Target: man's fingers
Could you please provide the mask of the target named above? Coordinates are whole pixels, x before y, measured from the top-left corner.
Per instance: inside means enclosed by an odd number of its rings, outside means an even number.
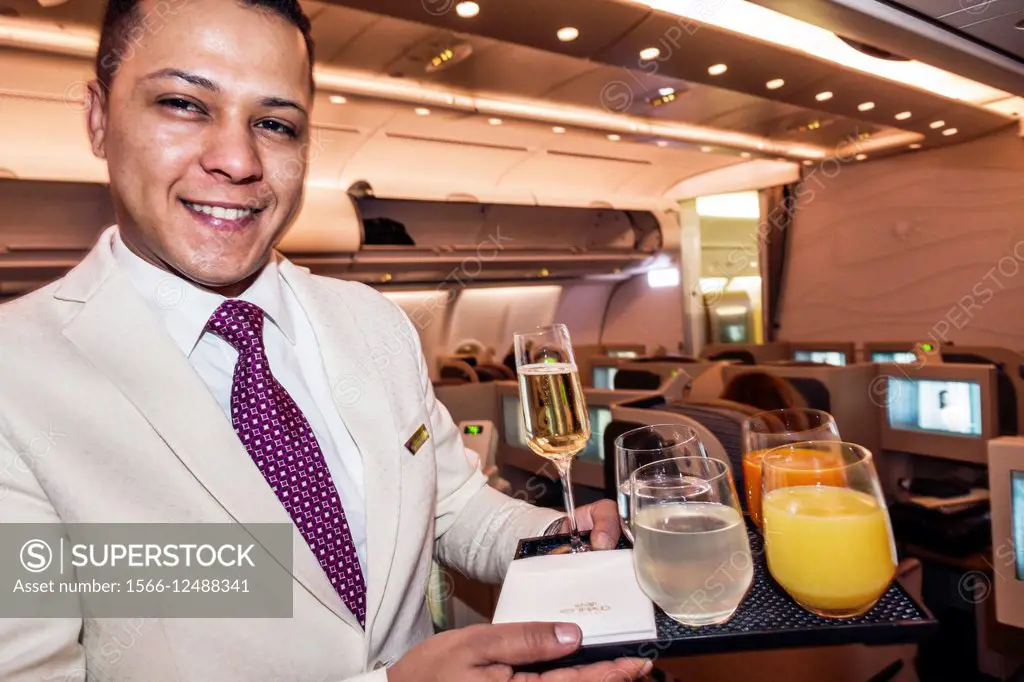
[[[554,660],[569,655],[578,649],[582,638],[581,630],[577,625],[569,623],[511,623],[506,624],[482,626],[474,635],[468,647],[474,652],[477,665],[502,664],[517,665]]]
[[[590,511],[593,527],[590,537],[590,542],[594,549],[603,550],[610,550],[615,548],[619,540],[621,533],[617,504],[611,500],[602,500],[591,505]]]

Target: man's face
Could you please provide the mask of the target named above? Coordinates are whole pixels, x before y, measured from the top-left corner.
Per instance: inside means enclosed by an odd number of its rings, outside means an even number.
[[[186,0],[171,4],[145,0],[138,9],[142,24],[133,35],[139,38],[122,52],[127,56],[114,76],[105,107],[94,97],[88,114],[94,153],[107,159],[112,193],[123,239],[141,257],[209,288],[231,288],[259,270],[286,229],[301,200],[312,98],[307,51],[300,31],[277,14],[238,5],[234,0]]]

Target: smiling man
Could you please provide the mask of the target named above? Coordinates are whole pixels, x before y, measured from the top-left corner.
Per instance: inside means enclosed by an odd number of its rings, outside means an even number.
[[[0,523],[280,524],[292,537],[289,618],[93,618],[86,612],[64,618],[0,619],[0,678],[6,681],[295,682],[464,682],[537,678],[513,673],[511,666],[565,657],[581,643],[578,627],[561,624],[479,626],[432,636],[425,591],[432,558],[480,580],[501,581],[518,539],[564,528],[563,516],[509,499],[488,487],[447,412],[434,396],[415,329],[399,308],[363,285],[311,276],[273,251],[301,205],[313,93],[310,24],[294,0],[113,0],[107,9],[86,119],[94,153],[107,162],[118,225],[108,228],[81,264],[53,284],[0,308]],[[563,682],[637,679],[650,668],[631,659],[557,671],[540,679]],[[613,547],[619,534],[615,504],[607,501],[579,510],[582,529],[593,528],[596,548]],[[375,366],[371,352],[398,337],[409,340],[383,371]],[[34,448],[45,433],[47,448]]]

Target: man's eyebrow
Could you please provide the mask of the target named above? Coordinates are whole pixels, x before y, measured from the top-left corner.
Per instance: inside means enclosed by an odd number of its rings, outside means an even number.
[[[264,107],[273,108],[290,108],[295,109],[305,115],[307,114],[306,109],[297,102],[292,100],[278,97],[265,97],[260,100],[260,105]]]
[[[166,68],[154,72],[146,76],[143,80],[152,80],[169,77],[179,79],[201,88],[214,92],[220,92],[220,87],[212,81],[196,74],[172,68]]]

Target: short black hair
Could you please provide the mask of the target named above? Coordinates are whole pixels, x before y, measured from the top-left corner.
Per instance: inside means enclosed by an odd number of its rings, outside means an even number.
[[[108,0],[104,16],[95,66],[97,78],[102,86],[109,90],[113,78],[119,71],[123,62],[131,58],[148,32],[159,30],[167,15],[174,14],[191,0],[159,0],[151,11],[144,16],[140,15],[141,0]],[[314,42],[311,35],[311,23],[297,0],[235,0],[242,6],[270,12],[281,17],[299,29],[305,41],[311,70],[314,62]],[[313,89],[312,72],[309,79]]]

